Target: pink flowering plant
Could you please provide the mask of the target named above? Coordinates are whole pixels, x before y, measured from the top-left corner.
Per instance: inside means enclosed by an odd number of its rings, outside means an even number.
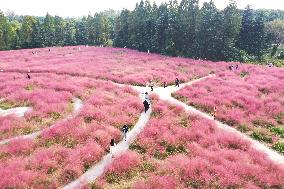
[[[39,137],[34,140],[24,139],[14,140],[5,145],[0,145],[0,188],[57,188],[69,183],[81,175],[102,158],[104,154],[108,152],[110,140],[113,138],[117,141],[122,140],[122,134],[120,130],[123,124],[133,126],[137,121],[143,109],[139,98],[137,92],[128,87],[120,87],[110,82],[102,81],[97,81],[92,84],[94,88],[90,91],[81,96],[85,99],[82,111],[76,116],[67,120],[62,120],[58,122],[50,129],[45,130]]]
[[[206,79],[191,86],[186,87],[175,93],[173,96],[178,99],[200,110],[210,114],[213,113],[214,105],[217,109],[217,119],[249,135],[253,138],[263,142],[279,151],[279,152],[284,153],[283,148],[276,147],[275,145],[284,140],[284,70],[279,68],[267,68],[248,65],[242,65],[239,70],[231,72],[229,71],[221,72],[214,77]]]
[[[121,156],[115,158],[113,162],[99,179],[88,185],[86,185],[82,188],[129,188],[146,189],[175,188],[280,188],[284,186],[284,167],[274,163],[263,154],[253,149],[250,143],[232,133],[218,129],[214,122],[206,120],[198,116],[186,112],[180,107],[161,101],[154,97],[153,113],[151,118],[145,129],[139,136],[137,140],[130,146],[130,150]]]

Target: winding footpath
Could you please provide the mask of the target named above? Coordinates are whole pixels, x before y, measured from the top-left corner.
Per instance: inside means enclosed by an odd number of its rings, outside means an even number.
[[[252,139],[248,136],[244,134],[232,127],[217,120],[214,120],[212,116],[200,111],[195,108],[184,103],[170,96],[175,92],[183,88],[183,87],[192,85],[198,82],[215,76],[216,75],[212,74],[207,76],[182,84],[178,87],[173,86],[169,86],[165,88],[160,87],[154,88],[154,92],[151,92],[149,87],[143,87],[120,84],[113,82],[111,82],[121,87],[127,86],[131,87],[140,93],[140,97],[143,101],[144,99],[143,95],[147,92],[150,94],[157,94],[161,99],[177,105],[182,106],[185,110],[198,115],[207,119],[214,121],[217,126],[227,132],[231,132],[250,142],[253,148],[267,155],[273,162],[278,163],[284,165],[284,156],[280,155],[280,154],[261,143],[257,141]],[[113,161],[112,155],[108,152],[101,160],[101,161],[94,165],[87,171],[77,179],[61,188],[68,189],[74,189],[78,188],[83,185],[91,182],[103,174],[106,167],[110,165]],[[129,146],[137,137],[143,130],[150,118],[152,110],[150,105],[150,109],[146,113],[142,113],[138,121],[132,130],[128,133],[126,141],[122,140],[116,147],[114,153],[114,157],[125,152],[129,149]],[[34,139],[41,134],[45,130],[53,128],[55,125],[52,126],[41,131],[36,132],[28,135],[24,135],[0,141],[0,145],[6,144],[6,143],[16,139]],[[65,121],[71,118],[75,115],[79,113],[82,107],[82,103],[80,99],[74,99],[74,113],[63,120]],[[87,76],[79,76],[80,77],[89,77]],[[40,73],[38,71],[33,73]],[[0,115],[1,117],[1,110]]]
[[[77,179],[75,180],[69,184],[63,187],[63,189],[76,189],[85,184],[89,183],[93,181],[104,173],[105,168],[110,165],[113,161],[112,154],[108,153],[103,157],[101,161],[96,164],[87,171]],[[138,121],[135,125],[133,129],[127,134],[127,137],[126,141],[123,140],[117,144],[113,153],[114,156],[118,156],[123,153],[127,151],[129,148],[129,146],[137,137],[143,130],[150,118],[150,117],[152,110],[150,105],[150,109],[145,113],[143,112],[140,117]]]
[[[34,139],[38,137],[39,135],[45,131],[49,130],[55,127],[57,125],[56,123],[51,126],[42,130],[35,132],[34,132],[30,134],[17,136],[12,138],[6,139],[0,141],[0,145],[3,145],[12,141],[20,139]],[[78,98],[74,98],[73,101],[72,106],[73,104],[73,110],[72,114],[66,117],[65,119],[59,121],[67,121],[72,118],[79,114],[79,113],[83,106],[83,102],[79,99]],[[19,111],[20,115],[23,114],[23,117],[25,112],[20,112]],[[11,110],[10,114],[14,114],[16,112],[12,111]],[[19,107],[18,109],[23,109],[23,107]],[[0,110],[0,112],[0,115],[4,116],[6,114],[2,115]],[[31,109],[30,107],[29,110]],[[18,115],[19,117],[19,114],[17,114]]]

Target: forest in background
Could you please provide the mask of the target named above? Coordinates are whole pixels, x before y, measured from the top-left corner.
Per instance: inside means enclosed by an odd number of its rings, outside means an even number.
[[[175,0],[160,5],[152,4],[148,0],[137,3],[135,10],[126,10],[118,11],[110,10],[78,18],[63,18],[59,16],[53,16],[47,13],[45,17],[39,17],[26,15],[22,17],[11,12],[4,13],[0,11],[0,50],[57,46],[78,45],[99,45],[119,47],[125,47],[145,52],[149,51],[166,55],[175,56],[188,57],[196,59],[206,59],[216,61],[221,61],[261,62],[264,63],[271,62],[279,66],[284,65],[284,55],[283,51],[284,35],[284,11],[278,10],[255,10],[248,6],[243,10],[238,9],[235,1],[230,1],[230,4],[223,10],[217,9],[213,1],[204,3],[200,8],[198,0],[182,0],[180,3]]]

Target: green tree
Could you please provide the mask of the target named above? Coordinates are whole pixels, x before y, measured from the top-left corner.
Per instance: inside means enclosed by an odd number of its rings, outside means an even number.
[[[250,6],[247,6],[243,13],[242,19],[242,23],[240,31],[239,38],[237,42],[237,47],[242,50],[250,54],[254,54],[255,51],[253,46],[255,37],[255,26],[254,28],[255,21],[253,11]]]
[[[221,59],[224,60],[232,61],[238,59],[238,55],[239,53],[235,46],[240,30],[241,24],[241,17],[237,8],[236,2],[234,0],[229,2],[231,3],[224,9],[223,14],[224,14],[223,18],[223,26],[222,31],[223,29],[222,42],[222,49],[221,54],[222,52]]]
[[[168,9],[166,4],[161,4],[158,9],[157,14],[158,17],[156,22],[155,25],[155,46],[155,52],[160,52],[158,53],[166,54],[166,50],[167,44],[166,42],[167,38],[168,20]]]
[[[3,13],[0,10],[0,50],[6,50],[11,48],[13,43],[13,29],[12,27]]]
[[[19,40],[20,40],[20,44],[22,48],[32,48],[33,46],[32,42],[33,38],[33,26],[35,25],[36,21],[36,19],[34,17],[30,16],[24,16],[24,17],[20,31]]]
[[[50,14],[49,16],[48,12],[44,20],[43,25],[44,42],[44,45],[47,46],[51,46],[55,45],[55,32],[54,19]]]
[[[197,30],[198,36],[198,40],[199,57],[206,59],[215,60],[219,60],[221,59],[220,52],[222,48],[222,15],[218,10],[214,4],[213,1],[208,2],[210,3],[205,2],[200,12],[200,16],[198,26],[198,32]]]
[[[78,21],[76,24],[76,30],[75,34],[76,42],[77,44],[84,45],[88,44],[87,31],[86,26],[86,22],[87,22],[85,17],[83,17],[82,21]]]
[[[67,23],[64,26],[64,45],[76,45],[76,36],[75,38],[76,30],[76,23],[74,19],[69,19],[64,21]]]
[[[56,16],[54,18],[54,39],[53,41],[54,45],[61,46],[63,46],[64,42],[64,27],[65,23],[63,19],[61,18],[62,17]]]
[[[272,40],[271,41],[273,44],[273,50],[271,54],[273,56],[275,55],[279,46],[284,43],[284,20],[283,20],[278,19],[271,21],[267,23],[266,24],[265,26],[267,33],[271,35],[272,36]]]
[[[44,35],[43,31],[42,24],[41,24],[39,19],[38,18],[34,24],[33,23],[32,30],[32,39],[31,41],[32,47],[37,47],[35,48],[43,47],[44,45]]]
[[[183,55],[189,57],[196,57],[197,55],[197,41],[196,37],[197,33],[197,20],[199,12],[198,0],[182,0],[179,6],[178,23],[178,33],[176,37],[178,37],[179,44],[177,48],[182,54]]]
[[[120,15],[116,20],[115,29],[115,31],[114,46],[119,47],[128,47],[129,45],[129,21],[130,11],[126,9],[123,9]]]

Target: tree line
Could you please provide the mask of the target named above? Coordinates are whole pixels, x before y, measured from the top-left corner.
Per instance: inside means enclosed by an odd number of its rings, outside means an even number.
[[[271,55],[275,55],[279,46],[283,43],[283,36],[279,35],[279,30],[283,29],[284,11],[274,10],[253,10],[249,5],[243,10],[238,9],[235,1],[230,1],[230,4],[223,10],[217,9],[213,1],[205,2],[200,8],[198,0],[181,0],[180,3],[176,0],[172,0],[161,5],[151,4],[148,0],[144,1],[137,3],[133,11],[125,9],[120,12],[110,11],[106,11],[87,16],[80,19],[66,18],[62,18],[58,16],[52,16],[48,14],[44,17],[24,16],[19,16],[9,13],[5,15],[0,11],[0,50],[54,46],[75,45],[105,45],[119,47],[125,47],[135,49],[142,51],[148,51],[167,55],[189,57],[199,59],[234,61],[242,61],[261,60],[264,54],[271,51]]]

